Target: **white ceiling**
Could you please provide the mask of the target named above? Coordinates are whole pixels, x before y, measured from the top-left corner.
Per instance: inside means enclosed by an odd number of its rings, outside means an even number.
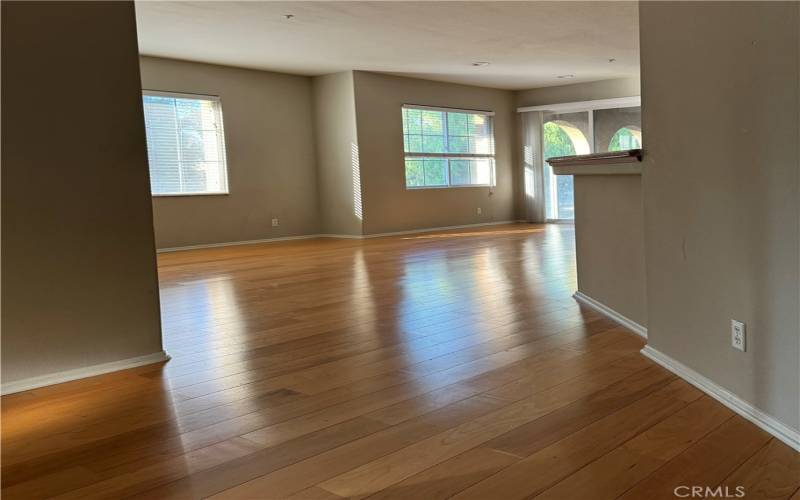
[[[352,69],[374,71],[445,81],[509,89],[520,89],[637,76],[639,71],[637,2],[327,2],[141,2],[136,3],[141,54],[306,75],[317,75]],[[482,67],[471,66],[475,61],[488,61],[492,64]],[[556,78],[571,73],[572,79]],[[284,14],[292,14],[296,17],[286,20]]]

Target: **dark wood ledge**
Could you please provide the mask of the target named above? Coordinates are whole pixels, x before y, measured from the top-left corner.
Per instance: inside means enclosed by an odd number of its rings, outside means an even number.
[[[547,160],[556,175],[636,175],[641,173],[642,149],[633,149],[622,151],[606,152],[572,156],[554,157]]]

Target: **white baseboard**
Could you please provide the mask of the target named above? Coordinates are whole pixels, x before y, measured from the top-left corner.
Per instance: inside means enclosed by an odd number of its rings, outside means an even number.
[[[517,223],[519,221],[513,220],[507,220],[503,221],[497,221],[481,223],[460,225],[433,227],[392,232],[376,233],[355,236],[349,235],[328,235],[332,237],[339,237],[359,239],[367,239],[391,236],[395,236],[422,233],[460,229],[489,226]]]
[[[726,389],[718,385],[709,379],[672,358],[647,345],[640,351],[643,355],[677,375],[767,432],[794,449],[800,452],[800,432],[784,424],[773,417],[765,413]]]
[[[322,233],[315,236],[323,238],[346,239],[354,239],[359,240],[365,237],[362,235],[337,234],[329,233]]]
[[[179,251],[222,247],[243,245],[268,243],[297,240],[320,238],[359,239],[364,239],[429,232],[477,227],[516,223],[522,221],[510,220],[505,221],[501,221],[463,225],[447,226],[417,229],[395,232],[377,233],[365,235],[357,235],[324,233],[284,237],[216,243],[163,248],[157,249],[157,253],[163,253]]]
[[[647,328],[624,316],[613,309],[598,301],[586,295],[579,291],[578,291],[573,294],[574,298],[580,302],[594,309],[614,321],[631,330],[638,335],[646,339],[647,337]]]
[[[272,238],[252,240],[245,240],[229,242],[215,243],[162,248],[156,249],[157,253],[164,253],[188,250],[202,249],[242,245],[268,243],[287,241],[309,239],[325,236],[318,234],[312,234],[310,235],[304,235]]]
[[[517,223],[515,220],[507,220],[503,221],[498,221],[482,223],[437,227],[416,229],[392,232],[379,233],[375,233],[361,236],[364,238],[373,238],[421,233],[459,229],[488,226]]]
[[[112,372],[135,367],[169,360],[170,356],[164,351],[151,354],[82,368],[75,369],[4,383],[0,387],[0,394],[5,395],[57,384]]]

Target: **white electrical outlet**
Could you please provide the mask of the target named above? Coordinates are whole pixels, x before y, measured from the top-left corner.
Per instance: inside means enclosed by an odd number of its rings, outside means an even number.
[[[746,351],[746,327],[745,323],[731,319],[731,343],[732,347],[741,351],[744,352]]]
[[[277,218],[273,218],[271,222],[273,228],[279,226],[279,219]]]
[[[483,208],[479,207],[477,209],[477,214],[480,215],[482,214],[482,209]]]

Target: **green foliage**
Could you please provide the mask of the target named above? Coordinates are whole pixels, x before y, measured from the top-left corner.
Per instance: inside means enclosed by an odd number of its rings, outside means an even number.
[[[641,148],[641,145],[638,139],[629,128],[623,127],[615,133],[610,142],[608,150],[611,151],[620,151]]]
[[[427,186],[440,186],[447,185],[447,160],[441,159],[424,159],[424,184]]]
[[[448,137],[449,153],[469,153],[469,142],[468,137],[462,136],[452,136],[452,135]]]
[[[405,160],[406,185],[409,187],[419,187],[424,186],[424,173],[422,160],[410,159]]]
[[[422,133],[425,135],[440,135],[444,133],[443,112],[436,111],[422,110]]]
[[[464,113],[452,113],[448,113],[448,131],[450,135],[465,136],[469,134],[469,115]]]
[[[404,134],[422,134],[422,111],[418,109],[408,109],[404,108],[403,111]]]
[[[404,135],[404,152],[417,152],[421,151],[422,147],[422,135]]]
[[[543,131],[544,135],[544,158],[547,159],[554,157],[575,155],[576,151],[571,140],[564,130],[560,126],[553,122],[544,123]]]
[[[450,159],[450,166],[451,184],[456,185],[468,185],[470,182],[470,164],[469,160],[460,160]]]
[[[422,138],[422,152],[429,153],[445,153],[445,143],[443,135],[423,135]]]

